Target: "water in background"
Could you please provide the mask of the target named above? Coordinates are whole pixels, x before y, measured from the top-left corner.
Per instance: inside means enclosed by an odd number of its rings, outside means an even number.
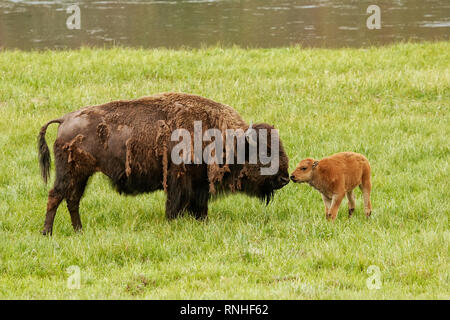
[[[247,47],[277,47],[298,44],[309,47],[358,47],[370,45],[381,45],[404,40],[448,40],[450,33],[450,0],[372,0],[368,1],[352,0],[192,0],[153,1],[149,0],[119,1],[42,1],[0,0],[0,48],[40,49],[75,48],[85,45],[102,47],[116,45],[151,48],[156,47],[178,48],[183,46],[192,47],[220,44]],[[377,4],[381,9],[381,30],[370,30],[365,26],[369,14],[365,12],[370,4]],[[70,15],[65,10],[73,3],[77,3],[81,10],[81,30],[69,30],[66,25],[66,20]]]

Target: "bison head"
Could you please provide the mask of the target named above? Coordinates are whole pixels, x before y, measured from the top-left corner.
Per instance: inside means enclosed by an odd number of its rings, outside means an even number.
[[[273,197],[275,190],[282,188],[289,183],[288,159],[278,135],[278,131],[271,125],[264,123],[252,125],[246,133],[246,160],[241,169],[239,178],[241,190],[248,195],[255,196],[266,202],[267,205]],[[255,153],[257,149],[257,156],[255,161]]]

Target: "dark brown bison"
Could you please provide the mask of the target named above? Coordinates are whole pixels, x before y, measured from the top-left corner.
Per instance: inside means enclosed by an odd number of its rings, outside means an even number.
[[[120,193],[135,194],[163,190],[167,193],[166,208],[166,217],[172,220],[184,211],[190,212],[198,219],[203,219],[207,216],[208,202],[212,195],[239,191],[269,202],[275,190],[289,183],[288,160],[277,135],[279,163],[275,174],[262,175],[260,169],[268,166],[260,161],[250,162],[250,152],[252,147],[261,145],[260,136],[245,136],[245,159],[241,162],[206,163],[190,162],[175,163],[172,152],[178,141],[173,141],[172,134],[174,130],[182,128],[194,136],[194,122],[201,121],[201,132],[215,127],[223,132],[230,129],[248,132],[249,126],[233,108],[199,96],[179,93],[165,93],[135,100],[125,101],[116,101],[101,105],[86,107],[49,122],[41,128],[38,138],[39,160],[43,180],[48,182],[50,167],[50,154],[45,138],[46,128],[53,123],[60,123],[54,147],[56,178],[53,189],[49,191],[46,216],[43,234],[51,234],[55,215],[58,207],[62,200],[66,200],[74,230],[81,230],[82,226],[79,213],[79,203],[90,176],[100,171],[110,178],[114,186]],[[255,133],[269,130],[269,137],[274,138],[273,127],[267,124],[256,124],[252,126]],[[266,146],[268,153],[273,152],[270,140]],[[232,144],[236,152],[238,137]],[[182,154],[185,158],[193,159],[193,155]],[[207,141],[201,141],[201,148],[205,148]],[[232,158],[236,159],[238,153],[233,151]],[[227,157],[226,151],[221,157]],[[211,155],[219,154],[212,151]]]

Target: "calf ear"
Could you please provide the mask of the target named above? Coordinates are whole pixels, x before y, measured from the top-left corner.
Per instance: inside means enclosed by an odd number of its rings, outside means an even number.
[[[312,166],[313,169],[316,168],[319,163],[319,161],[314,161],[313,165]]]

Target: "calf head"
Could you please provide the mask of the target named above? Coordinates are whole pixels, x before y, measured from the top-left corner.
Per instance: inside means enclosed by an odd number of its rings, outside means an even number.
[[[319,162],[311,158],[308,158],[303,160],[298,164],[296,168],[292,173],[290,177],[291,180],[296,183],[301,183],[308,182],[312,179],[313,171]]]

